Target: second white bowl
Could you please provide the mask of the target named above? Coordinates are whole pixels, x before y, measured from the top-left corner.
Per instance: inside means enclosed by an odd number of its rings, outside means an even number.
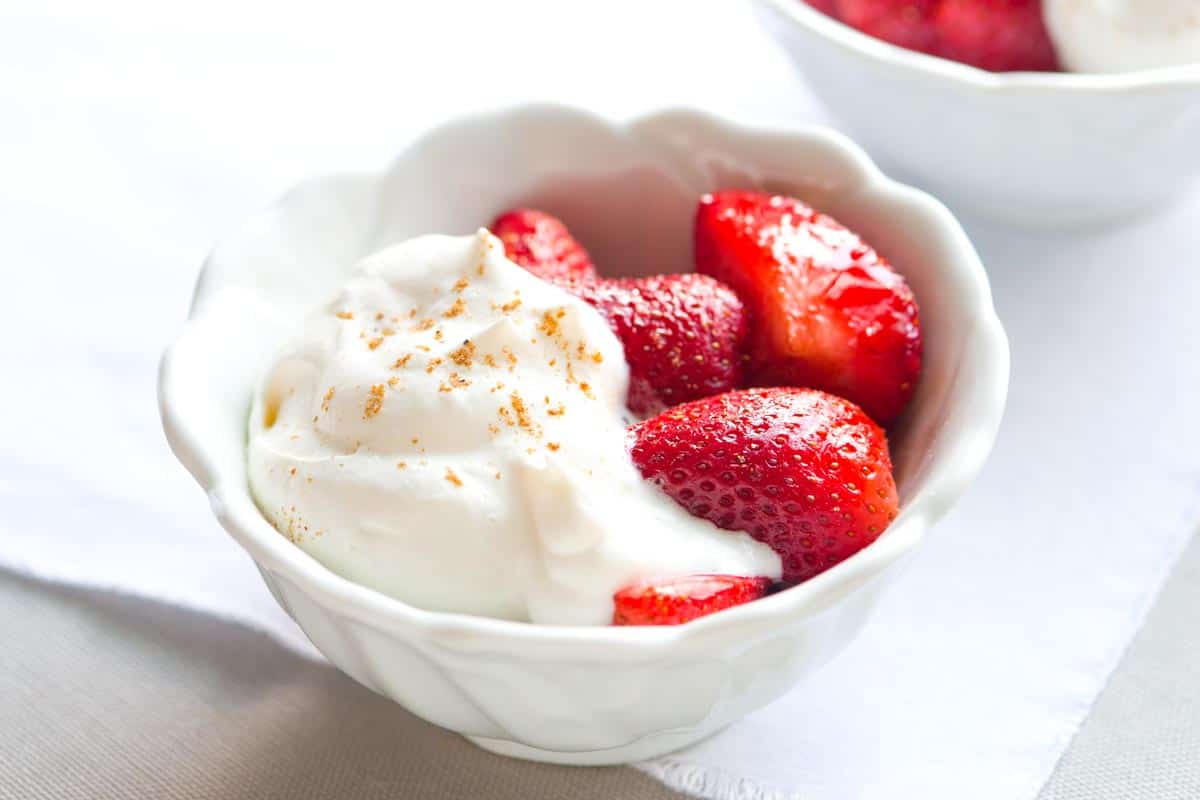
[[[806,78],[816,94],[866,148],[887,167],[935,192],[953,206],[1022,226],[1047,228],[1110,223],[1143,212],[1184,192],[1200,174],[1200,64],[1127,74],[995,73],[897,47],[854,30],[796,0],[754,0],[760,18]]]

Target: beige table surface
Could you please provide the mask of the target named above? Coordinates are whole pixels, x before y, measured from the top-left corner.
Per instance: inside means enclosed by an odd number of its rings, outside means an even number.
[[[46,585],[0,571],[0,783],[0,799],[17,800],[140,798],[286,798],[293,800],[324,798],[448,798],[644,800],[679,797],[636,769],[555,767],[512,761],[482,752],[458,737],[428,725],[326,666],[298,657],[264,635],[200,615],[142,601]],[[1200,797],[1200,568],[1200,543],[1197,539],[1181,561],[1147,621],[1041,795],[1041,800],[1193,800]]]

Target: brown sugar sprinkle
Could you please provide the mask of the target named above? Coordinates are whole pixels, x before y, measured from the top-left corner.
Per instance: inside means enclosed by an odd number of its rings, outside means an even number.
[[[354,313],[350,311],[342,310],[335,313],[336,317],[343,320],[350,320],[354,319]]]
[[[511,349],[506,346],[502,348],[502,352],[507,360],[509,372],[512,372],[519,361]]]
[[[564,404],[559,404],[557,407],[548,409],[546,413],[550,416],[562,416],[566,410]]]
[[[431,352],[431,348],[425,345],[416,345],[416,349],[420,350],[424,352]]]
[[[442,317],[448,319],[458,317],[466,312],[466,305],[464,301],[461,297],[457,297],[451,307],[444,312],[443,311]]]
[[[555,452],[559,450],[561,446],[560,443],[553,442],[549,442],[546,446],[550,451]]]
[[[434,357],[427,363],[426,370],[427,374],[431,374],[435,368],[444,362],[444,359],[440,357]]]
[[[437,341],[443,341],[444,337],[444,332],[440,327],[434,332],[434,339]]]
[[[499,415],[506,425],[513,427],[517,424],[516,423],[512,415],[507,407],[501,406],[498,410]]]
[[[518,297],[514,297],[511,301],[501,304],[492,303],[493,310],[498,310],[504,313],[510,313],[519,308],[522,304],[522,300]]]
[[[603,362],[603,355],[600,351],[596,351],[592,353],[591,358],[594,363],[599,364]]]
[[[497,368],[499,366],[493,354],[488,353],[484,355],[483,362],[488,366],[493,368]]]
[[[292,467],[289,472],[289,474],[293,476],[296,475],[297,469],[296,467]]]
[[[548,366],[552,367],[556,366],[557,362],[557,358],[553,358],[548,362]]]
[[[368,345],[369,349],[374,350],[378,348],[383,342],[383,337],[376,337],[368,341]]]
[[[381,312],[377,312],[375,315],[374,319],[377,321],[382,321],[385,315]]]
[[[497,382],[489,391],[492,393],[502,390],[506,385],[502,382]]]
[[[511,404],[514,411],[517,415],[519,425],[524,428],[530,428],[532,425],[532,420],[524,401],[518,393],[514,391],[510,397]]]
[[[470,283],[469,279],[464,276],[458,279],[453,286],[452,290],[457,293],[460,293],[468,287]]]
[[[412,307],[408,313],[408,318],[412,319],[416,317],[418,311],[417,307]]]
[[[324,395],[321,407],[323,413],[328,413],[330,405],[335,393],[335,387],[331,386]]]
[[[502,476],[501,472],[497,471],[493,477],[497,480],[501,480]]]
[[[468,339],[461,346],[450,352],[450,357],[453,362],[458,365],[465,368],[471,367],[476,351],[476,345]]]
[[[485,264],[481,261],[477,266],[476,271],[477,275],[482,276],[485,274]]]
[[[397,462],[397,469],[402,471],[407,469],[407,463],[404,461]]]
[[[406,354],[397,359],[392,366],[392,369],[400,369],[404,368],[412,357],[412,353]]]
[[[451,468],[447,467],[445,473],[445,479],[457,487],[463,487],[463,482],[455,472]]]
[[[434,327],[435,321],[431,318],[422,318],[412,329],[417,332],[429,330]]]
[[[384,384],[376,384],[371,387],[369,395],[364,407],[364,419],[375,417],[380,412],[382,405],[384,393]]]
[[[381,332],[382,336],[387,337],[393,336],[396,332],[394,328],[388,327],[384,327]]]
[[[439,387],[439,392],[448,393],[458,388],[464,388],[470,385],[470,381],[461,377],[457,372],[452,372],[447,381],[442,383]]]
[[[559,321],[566,313],[565,309],[560,308],[556,311],[546,311],[538,325],[538,330],[547,336],[554,337],[560,335],[560,328]]]
[[[492,423],[489,423],[487,427],[490,434],[495,435],[500,432],[500,427]]]
[[[388,379],[387,384],[389,387],[394,389],[398,386],[399,382],[399,378],[394,376]]]

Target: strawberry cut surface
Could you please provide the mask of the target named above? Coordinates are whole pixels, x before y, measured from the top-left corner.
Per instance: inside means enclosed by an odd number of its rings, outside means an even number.
[[[808,4],[862,32],[895,45],[996,72],[1017,71],[1058,71],[1060,67],[1052,40],[1045,25],[1041,0],[807,0]]]
[[[629,428],[630,456],[641,473],[695,516],[707,519],[720,528],[745,531],[780,555],[785,583],[805,581],[844,560],[876,540],[898,513],[898,500],[885,433],[857,407],[844,399],[815,390],[775,387],[729,392],[678,406]]]
[[[884,41],[912,50],[935,54],[938,46],[937,31],[934,24],[934,15],[939,0],[836,0],[836,16],[850,26]],[[818,8],[827,4],[819,2]]]
[[[914,391],[921,367],[921,338],[916,299],[903,278],[875,250],[834,219],[793,198],[750,191],[725,191],[703,196],[698,207],[694,235],[696,269],[729,285],[745,303],[750,320],[748,380],[752,385],[787,385],[816,388],[846,397],[863,408],[879,423],[887,426],[900,414]]]
[[[690,576],[643,582],[622,589],[614,594],[613,625],[671,625],[682,624],[703,616],[757,599],[765,595],[771,584],[768,578],[721,575],[695,575]]]
[[[1045,25],[1040,0],[941,0],[934,20],[939,40],[939,55],[989,71],[1055,71],[1059,69],[1056,53]]]

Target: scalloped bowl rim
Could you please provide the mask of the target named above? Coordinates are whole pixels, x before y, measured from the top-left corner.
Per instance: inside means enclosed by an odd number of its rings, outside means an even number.
[[[715,640],[738,640],[826,608],[821,599],[839,596],[839,588],[852,590],[915,548],[929,527],[947,511],[981,470],[997,434],[1007,395],[1009,362],[1008,342],[994,307],[984,267],[961,226],[945,207],[929,195],[886,177],[863,150],[842,134],[815,125],[784,129],[738,124],[707,113],[677,109],[634,117],[623,123],[568,106],[536,104],[454,118],[415,138],[382,170],[329,175],[303,180],[239,228],[244,231],[285,204],[294,193],[351,181],[379,181],[396,164],[449,127],[484,124],[512,115],[562,113],[584,117],[622,133],[635,132],[639,127],[700,120],[738,137],[767,136],[838,149],[853,168],[850,185],[915,207],[953,241],[957,264],[969,279],[969,293],[959,299],[975,309],[968,350],[984,356],[971,377],[975,382],[962,402],[975,408],[960,438],[951,443],[941,462],[954,464],[954,470],[943,470],[908,501],[898,518],[878,540],[849,559],[810,580],[774,595],[682,625],[657,627],[553,626],[421,609],[337,575],[279,534],[258,510],[244,481],[224,477],[206,453],[202,438],[176,412],[172,397],[177,380],[177,352],[204,318],[208,268],[237,236],[226,237],[210,254],[201,270],[188,319],[175,342],[164,352],[159,375],[159,405],[165,431],[172,450],[208,493],[215,516],[259,565],[290,579],[324,604],[372,628],[394,631],[462,651],[511,652],[514,645],[555,652],[562,646],[577,657],[583,647],[592,661],[605,662],[650,660],[663,652]]]
[[[1200,63],[1116,73],[1026,72],[992,72],[969,65],[895,45],[857,30],[811,7],[803,0],[756,0],[786,18],[833,42],[843,49],[889,67],[923,74],[932,78],[960,84],[989,93],[1032,92],[1071,92],[1081,94],[1119,94],[1174,87],[1200,87]]]

